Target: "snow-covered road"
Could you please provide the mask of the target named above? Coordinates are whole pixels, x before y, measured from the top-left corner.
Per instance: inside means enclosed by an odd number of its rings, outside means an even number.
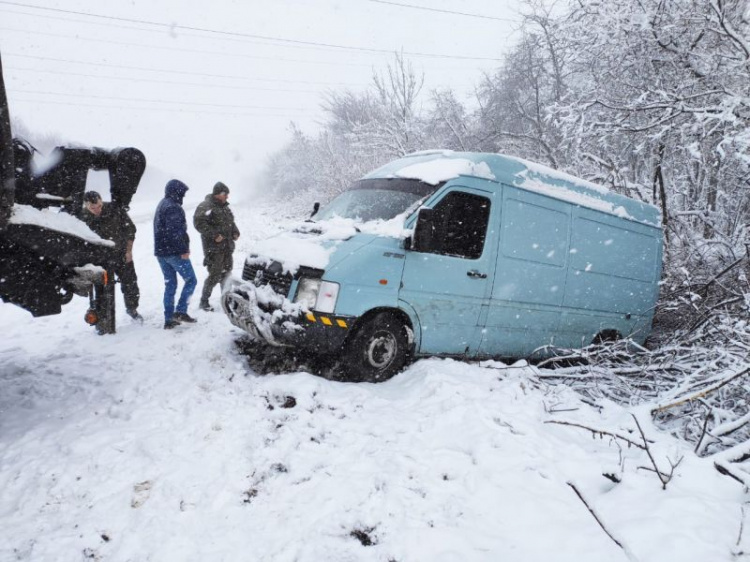
[[[685,444],[654,429],[646,413],[634,410],[651,439],[655,459],[665,468],[684,455],[672,483],[663,491],[643,451],[573,428],[544,422],[568,421],[627,434],[634,426],[629,411],[612,404],[599,410],[586,405],[569,389],[538,383],[531,368],[491,362],[480,365],[433,359],[419,361],[391,380],[378,385],[332,382],[302,372],[260,377],[249,370],[233,344],[239,334],[220,313],[193,312],[199,323],[163,331],[161,274],[152,253],[150,208],[136,206],[132,212],[139,228],[135,251],[145,325],[121,318],[116,335],[100,337],[82,321],[88,302],[78,297],[57,316],[37,319],[10,305],[0,303],[0,561],[313,561],[524,561],[723,561],[748,548],[747,538],[738,539],[746,497],[739,485],[717,473],[709,461],[695,457]],[[279,208],[236,205],[235,211],[242,234],[234,260],[237,273],[251,241],[283,228]],[[192,230],[194,264],[201,283],[205,276],[197,234]],[[579,490],[620,547],[603,530],[570,485]],[[621,477],[619,485],[602,476],[605,472]]]

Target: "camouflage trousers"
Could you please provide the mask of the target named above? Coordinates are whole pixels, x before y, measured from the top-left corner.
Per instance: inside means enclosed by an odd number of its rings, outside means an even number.
[[[207,303],[215,286],[222,283],[231,273],[233,266],[232,252],[217,252],[207,254],[203,262],[208,271],[208,276],[204,283],[201,298],[201,303]]]
[[[115,272],[121,285],[121,290],[124,297],[125,305],[127,310],[137,310],[139,303],[139,298],[140,294],[138,285],[138,281],[133,261],[127,262],[123,259],[115,268]]]

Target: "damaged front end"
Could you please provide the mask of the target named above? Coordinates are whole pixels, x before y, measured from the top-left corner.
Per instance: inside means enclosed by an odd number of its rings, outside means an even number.
[[[293,345],[295,333],[303,329],[299,324],[299,319],[304,313],[302,306],[293,303],[275,291],[272,286],[268,284],[257,286],[252,282],[247,280],[238,280],[230,278],[225,284],[221,301],[223,310],[232,324],[247,332],[255,339],[262,340],[274,346]]]
[[[246,260],[241,281],[231,278],[225,283],[222,294],[222,308],[232,324],[248,333],[254,339],[275,346],[295,347],[317,355],[337,353],[342,347],[355,318],[333,314],[338,284],[321,280],[324,270],[301,266],[293,273],[284,270],[281,263],[251,256]]]

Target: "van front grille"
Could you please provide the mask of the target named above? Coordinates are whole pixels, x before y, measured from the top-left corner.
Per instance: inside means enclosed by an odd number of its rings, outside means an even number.
[[[261,263],[246,263],[244,267],[242,276],[243,280],[249,281],[259,287],[267,284],[271,286],[274,291],[282,296],[287,297],[290,289],[293,277],[288,273],[283,273],[283,268],[279,262],[272,262],[267,266]]]

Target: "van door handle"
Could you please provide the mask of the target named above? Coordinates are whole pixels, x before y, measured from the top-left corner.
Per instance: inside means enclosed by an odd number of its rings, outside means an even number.
[[[488,278],[486,273],[482,273],[476,270],[471,270],[467,271],[467,276],[478,279],[484,279]]]

